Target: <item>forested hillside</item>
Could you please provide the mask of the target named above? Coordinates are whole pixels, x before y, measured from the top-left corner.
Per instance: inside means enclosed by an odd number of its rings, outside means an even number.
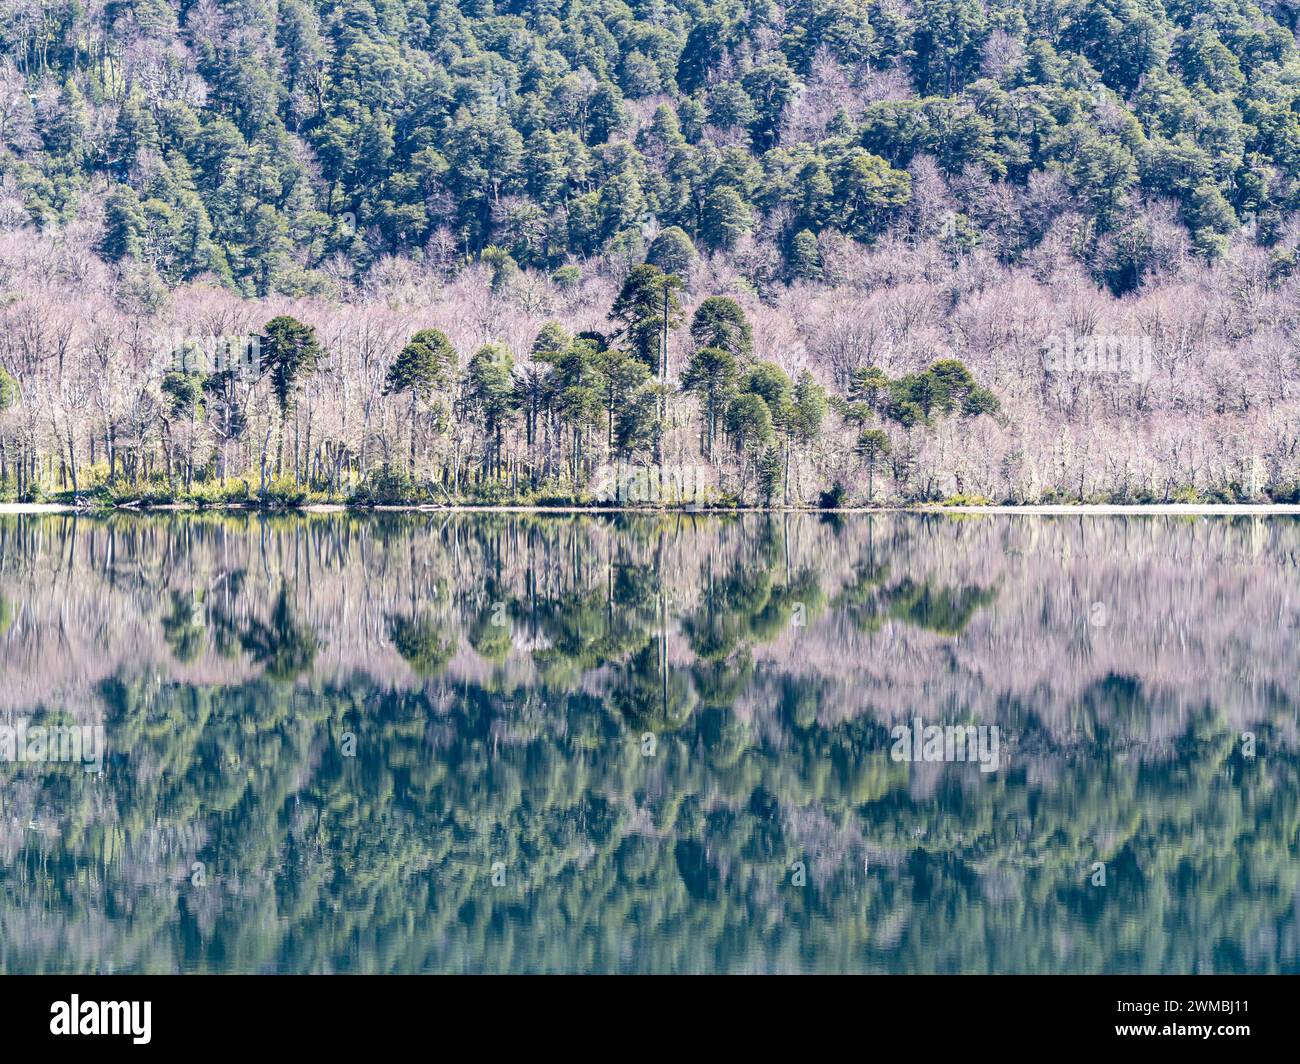
[[[6,2],[0,10],[0,470],[9,495],[108,486],[129,495],[230,490],[417,498],[588,498],[602,493],[602,471],[652,463],[706,469],[708,501],[811,502],[946,498],[1293,498],[1300,475],[1294,263],[1300,231],[1300,72],[1290,6],[1207,0],[797,0],[793,3],[449,2]]]
[[[948,223],[953,244],[984,243],[1005,262],[1021,261],[1069,211],[1080,215],[1080,251],[1098,278],[1124,292],[1159,263],[1132,211],[1144,199],[1170,200],[1197,251],[1212,255],[1247,220],[1269,244],[1297,202],[1297,64],[1289,9],[1264,12],[1255,3],[1016,2],[803,0],[793,3],[409,2],[51,3],[6,3],[3,132],[8,193],[42,226],[73,218],[86,197],[107,193],[102,251],[111,261],[134,255],[171,283],[212,274],[248,293],[324,291],[387,253],[422,253],[446,268],[497,244],[521,265],[551,268],[612,249],[640,257],[644,228],[677,226],[703,251],[733,251],[750,236],[768,253],[764,283],[817,273],[816,237],[833,230],[870,243],[892,228],[925,235]]]

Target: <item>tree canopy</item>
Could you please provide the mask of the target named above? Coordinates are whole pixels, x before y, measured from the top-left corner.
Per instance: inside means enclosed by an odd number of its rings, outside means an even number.
[[[1245,1],[1188,0],[1157,7],[1126,0],[1035,6],[928,0],[904,10],[872,0],[799,0],[791,5],[578,0],[534,10],[515,3],[227,0],[215,5],[113,4],[102,17],[77,4],[25,18],[23,3],[0,21],[6,108],[0,124],[0,164],[31,220],[45,226],[70,218],[105,185],[101,250],[109,260],[142,260],[167,283],[210,275],[249,294],[317,292],[391,254],[427,256],[448,267],[497,246],[520,265],[551,268],[631,242],[649,244],[651,264],[681,276],[704,251],[733,251],[752,238],[772,242],[785,280],[817,273],[816,236],[834,229],[869,243],[891,227],[919,233],[944,224],[917,183],[917,163],[930,160],[965,202],[954,205],[974,238],[992,240],[1009,262],[1028,254],[1056,217],[1080,215],[1096,275],[1119,290],[1139,282],[1151,256],[1105,261],[1135,202],[1169,200],[1202,255],[1217,255],[1228,232],[1253,219],[1261,243],[1277,240],[1284,215],[1300,206],[1300,77],[1287,10]],[[1012,232],[978,184],[1004,182],[1027,210]]]

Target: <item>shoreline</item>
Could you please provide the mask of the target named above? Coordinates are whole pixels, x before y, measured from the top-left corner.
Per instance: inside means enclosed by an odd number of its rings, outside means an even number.
[[[761,513],[778,514],[877,514],[890,513],[946,515],[1097,516],[1300,516],[1300,504],[1282,503],[1239,504],[1089,504],[971,505],[909,504],[869,507],[814,508],[808,507],[735,507],[729,508],[577,505],[559,506],[465,504],[355,505],[343,503],[324,503],[290,507],[275,507],[241,504],[204,505],[177,503],[148,506],[84,507],[66,503],[0,503],[0,515],[44,515],[71,514],[91,517],[117,513],[148,514],[185,513],[260,513],[285,515],[299,513],[459,513],[602,514],[634,513],[715,516]]]

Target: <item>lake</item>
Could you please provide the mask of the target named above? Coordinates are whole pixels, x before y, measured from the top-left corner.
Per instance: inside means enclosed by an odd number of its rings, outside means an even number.
[[[1300,972],[1300,667],[1300,522],[1293,517],[559,514],[0,516],[0,972]]]

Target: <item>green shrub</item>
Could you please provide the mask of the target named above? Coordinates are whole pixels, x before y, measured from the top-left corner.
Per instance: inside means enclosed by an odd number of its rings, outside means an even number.
[[[365,506],[426,504],[434,501],[429,487],[413,482],[404,472],[390,468],[371,471],[367,476],[354,490],[348,500],[353,505]]]
[[[847,490],[844,484],[837,481],[828,489],[820,493],[818,508],[825,510],[843,508],[847,497]]]

